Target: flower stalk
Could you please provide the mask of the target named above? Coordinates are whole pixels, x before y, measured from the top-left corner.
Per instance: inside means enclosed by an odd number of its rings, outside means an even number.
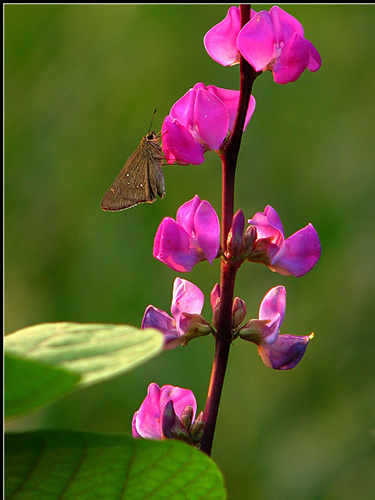
[[[221,261],[220,306],[218,327],[215,342],[215,351],[204,415],[205,429],[201,444],[201,450],[210,456],[212,447],[219,406],[232,338],[232,309],[234,293],[234,285],[237,268],[223,257]],[[237,160],[241,143],[246,116],[254,80],[259,75],[241,55],[240,60],[240,93],[238,109],[235,124],[231,135],[223,147],[220,155],[222,162],[222,246],[225,255],[227,248],[227,237],[231,227],[234,210],[234,197],[235,175]],[[245,25],[250,19],[251,5],[240,5],[241,26]]]

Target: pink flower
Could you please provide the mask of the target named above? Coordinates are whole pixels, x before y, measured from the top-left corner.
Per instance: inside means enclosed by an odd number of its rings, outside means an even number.
[[[166,312],[151,305],[146,308],[141,327],[142,329],[151,327],[160,330],[164,335],[164,349],[168,350],[173,349],[181,344],[185,345],[190,340],[195,337],[208,334],[211,330],[210,326],[206,323],[200,314],[204,304],[204,296],[201,290],[194,284],[184,279],[176,278],[174,282],[171,309],[172,317]]]
[[[164,120],[162,128],[162,138],[163,150],[167,163],[171,164],[176,162],[180,164],[201,164],[204,160],[204,153],[209,150],[219,150],[222,144],[232,129],[235,121],[239,98],[239,91],[223,89],[212,85],[206,86],[202,83],[198,83],[172,106],[170,113]],[[251,96],[244,128],[245,129],[255,108],[255,99]]]
[[[302,25],[292,16],[277,6],[273,6],[269,12],[263,10],[258,13],[251,11],[251,19],[241,30],[239,13],[239,9],[235,7],[230,8],[226,17],[222,22],[215,26],[206,34],[204,42],[207,51],[214,60],[225,66],[236,64],[239,60],[239,52],[249,62],[256,71],[272,71],[275,83],[284,84],[297,80],[306,68],[313,72],[318,70],[321,66],[321,59],[319,53],[311,42],[304,38],[304,31]]]
[[[260,262],[266,265],[272,270],[284,275],[293,275],[297,277],[303,276],[315,266],[319,259],[321,254],[321,248],[318,234],[311,223],[298,231],[286,239],[284,239],[284,233],[281,221],[277,213],[272,207],[268,205],[263,213],[258,212],[248,223],[256,227],[257,233],[257,237],[254,243],[253,248],[247,259],[254,262]]]
[[[265,296],[262,301],[260,306],[258,319],[253,319],[246,323],[239,331],[239,336],[243,339],[255,343],[258,347],[258,352],[266,365],[274,369],[283,370],[294,368],[302,358],[309,342],[313,335],[308,336],[280,335],[280,328],[284,318],[286,303],[286,289],[282,286],[278,286],[271,289]]]
[[[215,211],[208,201],[202,201],[196,195],[193,199],[187,202],[180,207],[177,212],[176,221],[169,217],[163,219],[158,229],[155,237],[153,253],[154,257],[169,266],[170,268],[179,272],[188,272],[199,262],[206,259],[212,264],[214,259],[217,255],[220,244],[220,225],[218,217]]]
[[[163,439],[165,436],[163,430],[163,420],[166,419],[170,420],[169,416],[170,410],[170,402],[172,402],[175,414],[179,419],[187,408],[192,407],[192,422],[194,419],[197,407],[194,395],[190,390],[168,385],[161,388],[155,383],[151,383],[148,388],[148,394],[141,405],[138,411],[134,413],[132,424],[132,429],[133,437],[137,438],[156,439]]]

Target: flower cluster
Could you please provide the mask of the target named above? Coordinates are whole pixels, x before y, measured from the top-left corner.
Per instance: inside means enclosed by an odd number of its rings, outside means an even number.
[[[247,221],[241,209],[236,212],[223,249],[220,245],[220,224],[218,216],[210,203],[196,195],[177,209],[176,219],[165,217],[159,226],[155,237],[153,251],[154,257],[175,271],[185,273],[191,271],[196,264],[206,260],[212,265],[215,258],[221,257],[226,269],[233,267],[235,271],[246,262],[261,263],[280,275],[300,277],[309,272],[317,263],[322,252],[317,232],[311,222],[285,239],[281,218],[270,204]],[[232,66],[239,63],[242,57],[255,69],[254,79],[266,71],[272,71],[275,83],[284,84],[296,81],[306,69],[315,72],[321,67],[321,58],[313,44],[305,38],[302,25],[293,17],[277,6],[258,12],[251,10],[249,21],[241,27],[240,8],[232,6],[223,20],[208,31],[204,38],[204,45],[210,57],[223,66]],[[215,151],[222,155],[235,124],[241,92],[197,83],[184,94],[172,107],[162,126],[162,147],[167,164],[202,164],[206,151]],[[286,310],[286,288],[280,285],[270,289],[261,300],[258,316],[244,323],[247,311],[245,302],[237,296],[232,302],[230,340],[242,339],[256,345],[260,356],[265,365],[276,370],[289,370],[295,367],[302,358],[313,335],[301,336],[280,333]],[[171,314],[152,305],[146,307],[141,328],[156,328],[163,334],[165,351],[187,345],[192,339],[209,334],[219,338],[221,287],[216,283],[211,292],[212,321],[208,323],[202,315],[205,295],[197,286],[187,280],[177,277],[173,285]],[[161,388],[153,382],[148,389],[148,394],[133,418],[133,436],[151,439],[177,438],[195,445],[199,443],[204,431],[204,418],[202,412],[195,418],[197,407],[195,397],[190,390],[168,385]],[[255,110],[255,98],[250,96],[243,128],[245,130]]]
[[[226,18],[208,31],[205,36],[204,43],[207,52],[215,61],[224,66],[238,64],[241,54],[257,72],[272,71],[275,83],[283,84],[296,81],[306,68],[313,72],[318,70],[321,66],[321,59],[319,53],[311,42],[304,38],[304,31],[302,25],[292,16],[277,6],[273,6],[269,12],[263,10],[258,13],[252,10],[249,22],[241,29],[240,14],[239,8],[233,6],[229,8]]]

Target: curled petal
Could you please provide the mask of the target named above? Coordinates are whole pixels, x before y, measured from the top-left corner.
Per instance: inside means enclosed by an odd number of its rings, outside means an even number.
[[[201,200],[197,194],[192,199],[180,206],[177,211],[176,218],[176,222],[182,226],[190,236],[195,237],[195,226],[194,220],[197,209],[201,202]]]
[[[309,342],[312,337],[308,336],[280,335],[279,336],[276,341],[270,345],[266,343],[263,343],[258,346],[258,352],[262,358],[263,362],[268,366],[274,369],[282,370],[286,370],[294,368],[302,358]]]
[[[309,64],[309,59],[310,55],[309,50],[309,46],[306,40],[296,33],[294,33],[290,39],[285,45],[279,58],[272,67],[273,76],[275,83],[284,84],[296,81],[301,75]]]
[[[309,48],[309,60],[308,69],[312,72],[319,70],[322,64],[321,56],[317,50],[314,46],[310,41],[306,40],[308,44]]]
[[[207,32],[204,38],[204,45],[208,53],[215,61],[224,66],[234,65],[239,62],[237,42],[237,36],[241,28],[240,12],[238,7],[232,6],[229,9],[225,19],[216,25]]]
[[[284,250],[280,258],[277,258],[272,264],[271,268],[280,273],[286,275],[293,275],[297,277],[302,276],[311,270],[316,264],[320,258],[321,252],[320,240],[316,231],[311,223],[295,233],[284,241]]]
[[[189,272],[201,259],[201,257],[196,249],[190,247],[190,238],[184,228],[171,218],[164,218],[158,229],[155,237],[153,253],[154,257],[167,265],[172,269],[181,272]]]
[[[154,328],[162,332],[164,336],[164,347],[170,342],[176,339],[178,335],[176,328],[176,323],[174,319],[168,314],[166,312],[151,305],[149,305],[146,309],[142,322],[141,329],[150,328]]]
[[[202,201],[198,207],[194,217],[194,224],[196,236],[199,246],[203,252],[207,260],[212,264],[218,252],[220,244],[220,225],[218,217],[215,211],[208,201]]]
[[[268,291],[261,303],[259,313],[259,320],[270,320],[266,327],[262,327],[261,335],[264,341],[268,344],[275,342],[279,335],[281,325],[284,319],[286,304],[286,291],[284,286],[277,286]]]
[[[204,296],[202,291],[194,284],[186,280],[177,277],[174,282],[172,303],[171,307],[171,311],[176,324],[178,334],[181,335],[187,332],[189,328],[189,319],[183,313],[196,314],[200,314],[203,308],[204,302]]]
[[[180,164],[191,164],[198,165],[203,163],[205,150],[204,146],[195,140],[189,130],[179,123],[179,121],[168,115],[163,122],[162,131],[162,146],[165,157],[168,164],[172,164],[176,162]]]

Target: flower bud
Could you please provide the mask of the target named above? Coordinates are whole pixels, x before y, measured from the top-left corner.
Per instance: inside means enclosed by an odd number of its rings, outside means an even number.
[[[181,422],[188,431],[193,421],[194,415],[194,409],[190,405],[186,406],[181,415]]]
[[[210,324],[204,319],[202,315],[198,314],[193,314],[184,312],[186,313],[182,313],[185,323],[183,324],[188,325],[187,332],[180,337],[182,338],[181,345],[183,346],[187,345],[189,341],[193,339],[201,336],[205,336],[211,333],[212,329]]]
[[[257,230],[255,226],[251,225],[246,228],[243,238],[243,257],[246,258],[252,250],[255,242],[257,238]]]
[[[177,416],[174,410],[173,402],[171,399],[164,407],[161,417],[162,431],[163,437],[169,439],[177,439],[190,442],[190,438],[186,428]]]
[[[205,414],[202,412],[204,411],[200,412],[192,427],[190,431],[190,435],[194,443],[197,444],[200,442],[203,436],[205,427],[205,423],[203,419]]]
[[[220,304],[220,285],[217,283],[213,288],[211,294],[211,304],[213,312],[213,316],[212,323],[214,328],[217,329],[219,320]]]
[[[238,297],[235,297],[232,308],[232,328],[235,329],[241,324],[244,319],[246,315],[246,305],[244,301]]]
[[[227,251],[230,257],[236,259],[241,255],[243,246],[242,239],[245,223],[245,218],[242,210],[238,210],[234,216],[233,216],[231,229],[228,234],[227,243]]]

